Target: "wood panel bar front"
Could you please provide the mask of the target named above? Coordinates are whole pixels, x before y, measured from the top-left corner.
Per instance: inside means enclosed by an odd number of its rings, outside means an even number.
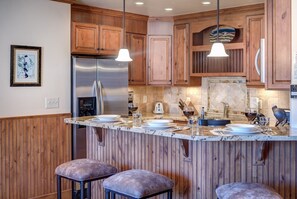
[[[204,141],[193,141],[187,140],[189,143],[189,158],[185,158],[182,149],[180,140],[174,138],[135,133],[127,131],[104,129],[93,127],[87,127],[87,156],[116,166],[121,171],[132,169],[144,169],[163,174],[169,177],[175,181],[173,196],[174,199],[216,199],[215,189],[220,185],[233,182],[259,182],[271,186],[286,199],[297,198],[296,189],[296,159],[297,141],[273,141],[267,142],[268,152],[265,158],[265,164],[261,166],[255,166],[258,147],[261,142],[253,141],[216,141],[212,142]],[[94,198],[104,198],[102,187],[102,180],[92,184],[93,188]],[[102,144],[98,144],[97,137],[93,131],[102,131],[103,137]],[[165,198],[167,195],[156,197],[157,198]]]

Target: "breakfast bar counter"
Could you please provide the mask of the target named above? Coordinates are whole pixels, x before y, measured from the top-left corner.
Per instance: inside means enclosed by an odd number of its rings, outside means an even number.
[[[185,122],[177,123],[177,126],[162,130],[154,130],[140,127],[134,128],[129,117],[120,121],[112,123],[100,123],[92,117],[66,118],[65,123],[71,124],[87,126],[87,157],[105,162],[117,167],[119,171],[123,171],[131,169],[144,169],[162,174],[172,179],[175,183],[173,194],[173,199],[217,199],[215,189],[221,185],[233,182],[252,182],[265,184],[273,188],[286,199],[297,198],[296,186],[297,182],[297,131],[291,130],[287,127],[276,128],[272,127],[262,133],[257,133],[250,135],[226,135],[220,132],[223,127],[201,127],[187,128]],[[102,189],[102,181],[97,181],[92,186],[92,197],[97,198],[104,198],[104,193]],[[180,121],[176,116],[175,122]],[[183,117],[181,121],[185,121]]]
[[[65,123],[67,123],[92,127],[98,127],[108,129],[138,133],[159,136],[181,139],[197,141],[297,141],[297,129],[291,129],[288,127],[267,127],[260,129],[264,131],[259,133],[244,135],[236,134],[236,135],[225,133],[224,127],[214,127],[200,126],[194,125],[190,128],[186,126],[186,124],[176,126],[171,128],[159,130],[147,128],[139,127],[133,127],[132,121],[127,118],[123,119],[119,122],[111,123],[102,123],[97,120],[93,117],[82,117],[78,118],[69,118],[65,119]],[[183,116],[171,116],[171,118],[176,121],[185,121]],[[150,119],[154,117],[150,116],[144,119]]]

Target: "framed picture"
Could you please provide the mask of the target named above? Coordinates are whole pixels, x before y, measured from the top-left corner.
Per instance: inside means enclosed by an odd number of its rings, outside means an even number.
[[[41,47],[29,46],[11,45],[11,61],[10,82],[10,86],[14,87],[21,86],[41,86]]]

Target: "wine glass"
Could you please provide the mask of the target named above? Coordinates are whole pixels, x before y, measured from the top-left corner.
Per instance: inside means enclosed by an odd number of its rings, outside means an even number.
[[[253,111],[251,110],[253,109],[248,108],[246,110],[245,108],[245,113],[244,113],[249,122],[252,123],[255,118],[256,118],[257,114],[257,112]]]
[[[191,106],[186,106],[185,108],[184,106],[183,113],[189,120],[189,116],[190,117],[194,115],[194,108]]]
[[[188,126],[190,126],[194,124],[195,120],[194,116],[193,118],[194,112],[194,107],[190,106],[186,106],[185,108],[184,106],[183,113],[187,118],[188,120]]]

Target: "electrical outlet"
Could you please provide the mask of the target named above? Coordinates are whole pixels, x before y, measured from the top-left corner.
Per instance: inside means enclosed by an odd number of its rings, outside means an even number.
[[[45,98],[45,107],[46,109],[59,108],[59,98]]]
[[[147,103],[147,96],[145,94],[143,97],[143,103]]]

